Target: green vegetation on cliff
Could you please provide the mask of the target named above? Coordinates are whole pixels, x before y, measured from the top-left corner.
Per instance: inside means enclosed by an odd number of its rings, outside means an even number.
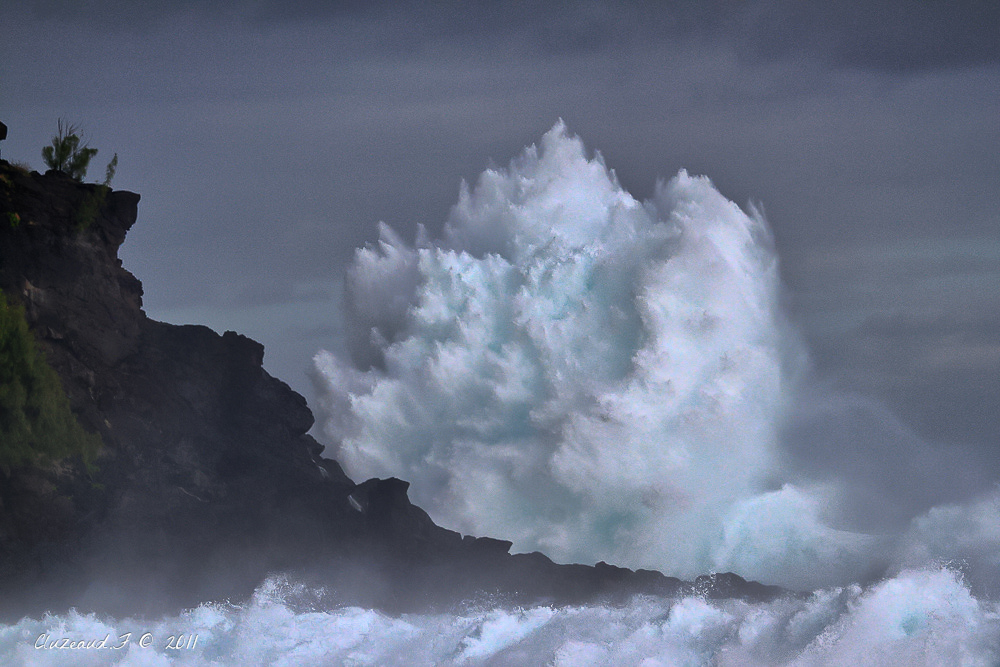
[[[101,447],[100,436],[84,431],[71,411],[68,398],[55,371],[51,368],[38,348],[29,330],[21,307],[10,304],[0,290],[0,469],[9,473],[11,468],[31,463],[40,464],[71,456],[79,456],[89,465]]]
[[[86,174],[90,160],[98,153],[97,149],[88,147],[85,143],[81,145],[78,126],[66,124],[60,119],[58,123],[58,130],[50,145],[42,149],[43,160],[49,168],[66,173],[76,180],[82,181]]]
[[[83,199],[76,213],[76,225],[78,230],[85,230],[94,222],[104,204],[110,190],[110,184],[116,172],[118,161],[117,152],[106,168],[106,176],[104,182]]]

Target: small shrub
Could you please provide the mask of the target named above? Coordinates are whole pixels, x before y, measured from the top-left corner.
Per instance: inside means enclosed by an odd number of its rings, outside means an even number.
[[[85,176],[90,160],[97,154],[98,150],[81,143],[78,127],[70,124],[64,125],[63,120],[59,118],[57,135],[53,138],[50,146],[45,146],[42,150],[42,156],[45,163],[50,168],[67,174],[76,180],[82,181]]]
[[[108,164],[106,168],[105,179],[103,183],[104,188],[110,187],[110,184],[115,175],[117,169],[118,161],[117,153],[115,153],[112,159]]]

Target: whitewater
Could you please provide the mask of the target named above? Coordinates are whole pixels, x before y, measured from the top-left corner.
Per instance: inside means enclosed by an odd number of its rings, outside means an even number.
[[[0,657],[6,665],[241,666],[540,665],[579,667],[605,665],[682,666],[827,665],[910,666],[914,665],[995,666],[1000,660],[1000,605],[977,601],[955,572],[945,569],[906,572],[865,590],[856,585],[819,591],[804,599],[786,599],[758,605],[735,601],[710,601],[695,596],[672,600],[638,597],[626,605],[470,609],[448,614],[412,614],[393,617],[371,610],[352,607],[333,610],[309,610],[308,592],[280,578],[267,581],[245,605],[205,604],[176,616],[149,621],[141,619],[111,619],[75,613],[31,619],[0,629]],[[102,640],[110,636],[105,649],[44,648],[46,642]]]
[[[316,354],[317,408],[330,455],[356,480],[394,476],[411,482],[410,497],[440,525],[465,533],[511,540],[514,552],[542,551],[556,561],[652,568],[682,578],[723,571],[807,593],[765,603],[709,600],[698,595],[668,599],[638,597],[626,604],[514,608],[480,601],[448,613],[389,615],[371,609],[316,607],[323,596],[278,576],[267,580],[249,601],[207,602],[178,615],[154,619],[119,619],[72,611],[0,626],[0,663],[26,665],[999,665],[1000,657],[1000,489],[969,495],[943,490],[934,474],[915,474],[915,460],[931,471],[936,451],[875,401],[833,389],[812,370],[805,342],[786,313],[775,246],[763,213],[728,201],[707,178],[680,171],[641,202],[623,188],[611,170],[560,122],[506,167],[487,169],[472,187],[464,184],[438,239],[421,229],[411,242],[381,223],[378,242],[358,250],[344,280],[343,344]]]
[[[796,590],[848,585],[939,562],[958,562],[974,589],[1000,597],[1000,495],[996,487],[966,498],[959,462],[923,441],[876,401],[831,388],[812,370],[804,341],[785,312],[777,255],[767,221],[754,206],[746,212],[723,196],[707,178],[684,172],[657,184],[649,200],[639,201],[621,187],[613,171],[560,122],[505,168],[487,169],[472,188],[464,184],[438,240],[420,229],[412,246],[383,223],[378,243],[358,250],[345,280],[345,349],[318,353],[319,411],[332,454],[354,479],[394,476],[411,481],[410,497],[440,524],[456,531],[511,540],[517,552],[541,551],[557,561],[656,569],[682,579],[720,570]]]

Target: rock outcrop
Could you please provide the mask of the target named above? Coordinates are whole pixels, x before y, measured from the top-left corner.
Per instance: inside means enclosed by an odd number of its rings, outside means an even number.
[[[695,589],[709,596],[773,597],[783,592],[725,574],[688,583],[649,571],[633,571],[610,566],[557,565],[540,553],[509,555],[509,541],[463,536],[435,525],[424,511],[408,502],[406,481],[372,479],[356,485],[335,461],[321,457],[322,446],[307,434],[314,421],[304,399],[263,369],[263,346],[239,334],[152,321],[142,310],[142,284],[121,265],[116,253],[137,216],[138,194],[108,191],[94,219],[81,222],[80,211],[101,187],[79,183],[58,172],[28,173],[0,161],[0,290],[23,307],[31,329],[65,387],[81,425],[101,436],[104,446],[94,472],[72,461],[0,472],[0,617],[71,607],[121,613],[154,613],[211,599],[244,599],[269,573],[286,572],[303,582],[324,585],[330,604],[363,604],[394,610],[440,607],[483,596],[517,601],[574,602],[642,593],[671,595]]]

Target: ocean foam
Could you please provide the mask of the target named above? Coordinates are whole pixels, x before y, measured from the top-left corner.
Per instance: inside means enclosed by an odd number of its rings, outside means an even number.
[[[619,606],[534,607],[522,609],[489,608],[455,614],[412,614],[395,617],[356,607],[328,610],[310,610],[285,599],[290,589],[284,581],[270,581],[245,605],[204,605],[180,615],[153,620],[99,618],[74,612],[0,626],[0,663],[13,666],[88,665],[225,667],[282,666],[556,665],[561,666],[677,665],[764,666],[870,665],[887,666],[935,665],[992,666],[1000,662],[1000,607],[974,599],[958,575],[947,569],[906,571],[865,591],[856,586],[818,591],[807,599],[782,599],[764,604],[706,600],[696,597],[676,599],[638,598]],[[125,649],[34,649],[40,635],[84,641],[132,634]],[[169,636],[198,636],[194,648],[166,649]],[[149,646],[140,646],[140,638],[149,632]]]

